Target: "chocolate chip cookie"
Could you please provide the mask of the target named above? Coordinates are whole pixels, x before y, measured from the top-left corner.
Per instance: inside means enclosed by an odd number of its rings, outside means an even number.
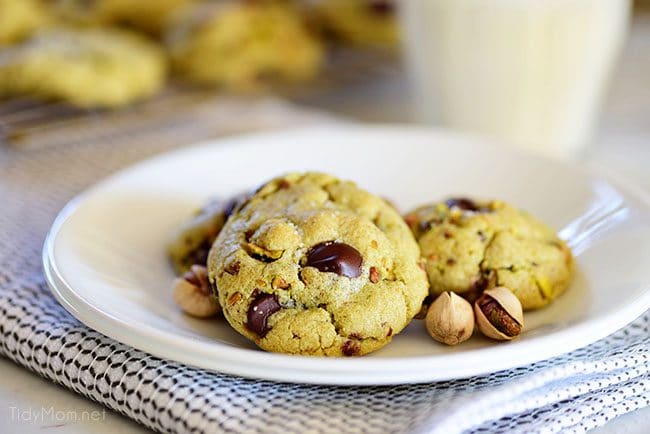
[[[36,30],[48,23],[49,19],[46,8],[39,0],[0,0],[0,47],[6,45],[14,43],[28,36]]]
[[[150,96],[163,86],[166,76],[166,56],[156,44],[135,33],[116,29],[90,29],[86,30],[52,29],[39,32],[23,42],[4,51],[0,69],[0,96],[26,95],[46,99],[60,99],[81,107],[117,107]]]
[[[226,318],[233,328],[265,350],[293,354],[340,356],[362,355],[381,348],[406,326],[418,311],[428,291],[426,275],[419,265],[419,249],[407,226],[396,211],[383,200],[359,188],[351,182],[342,181],[325,174],[307,173],[282,176],[265,184],[230,217],[210,251],[208,262],[209,276],[212,286],[218,288],[218,297]]]
[[[99,1],[79,0],[48,0],[49,7],[53,14],[62,22],[68,25],[79,26],[95,26],[126,25],[156,35],[163,31],[169,20],[173,15],[194,2],[194,0],[103,0]]]
[[[321,22],[328,34],[332,34],[340,41],[357,46],[391,48],[396,47],[399,42],[399,28],[396,18],[396,12],[397,2],[393,0],[314,0],[311,4],[317,19]]]
[[[447,291],[453,291],[471,299],[487,288],[502,286],[510,288],[520,300],[524,309],[535,309],[547,305],[569,286],[574,272],[574,260],[570,250],[554,231],[526,212],[499,201],[480,202],[467,199],[451,199],[444,202],[423,206],[413,211],[405,217],[420,246],[430,284],[430,291],[434,295]]]
[[[178,276],[187,272],[192,265],[201,265],[205,266],[210,248],[226,221],[247,195],[241,194],[227,201],[213,199],[209,201],[194,215],[180,226],[167,246],[167,254]]]
[[[201,4],[179,17],[170,25],[166,39],[174,67],[179,74],[191,81],[205,85],[213,85],[237,89],[249,89],[268,79],[291,82],[311,79],[319,71],[324,59],[324,51],[320,42],[308,31],[299,13],[287,2],[257,2],[222,1]]]

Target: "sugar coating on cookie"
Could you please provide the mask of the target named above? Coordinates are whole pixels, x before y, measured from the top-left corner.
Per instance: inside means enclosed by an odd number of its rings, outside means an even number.
[[[452,291],[470,298],[487,288],[497,286],[506,286],[515,293],[526,310],[543,307],[552,301],[568,287],[573,277],[574,263],[571,251],[553,230],[526,212],[515,208],[501,201],[475,201],[468,199],[451,199],[447,201],[420,207],[404,216],[420,246],[430,284],[431,295],[436,295],[446,291]]]
[[[428,291],[425,272],[419,267],[419,249],[407,226],[396,211],[383,200],[353,185],[323,173],[288,174],[263,185],[226,223],[210,252],[208,263],[211,282],[218,288],[218,296],[226,318],[234,329],[268,351],[297,354],[340,356],[362,355],[382,347],[406,326],[418,311]]]

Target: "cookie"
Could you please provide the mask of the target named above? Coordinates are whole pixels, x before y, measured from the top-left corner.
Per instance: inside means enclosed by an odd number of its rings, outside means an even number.
[[[252,88],[267,79],[290,82],[307,80],[316,75],[323,61],[323,49],[319,41],[307,31],[299,14],[288,4],[268,2],[244,2],[227,1],[216,3],[199,5],[170,26],[167,39],[174,67],[178,73],[187,79],[196,83],[238,89]]]
[[[535,309],[545,306],[566,290],[573,278],[574,262],[571,251],[552,229],[542,223],[526,212],[499,201],[478,202],[467,199],[451,199],[444,202],[418,208],[405,217],[420,246],[430,284],[431,295],[436,295],[446,291],[452,291],[463,295],[471,300],[487,288],[502,286],[510,288],[520,300],[524,309]]]
[[[0,64],[0,81],[2,85],[0,92],[6,95],[28,95],[45,99],[60,99],[81,107],[112,107],[121,106],[152,95],[163,86],[166,74],[166,57],[157,45],[134,33],[115,29],[99,29],[77,30],[53,29],[37,33],[26,41],[3,52]]]
[[[420,308],[424,297],[428,294],[426,276],[419,264],[419,249],[407,226],[396,211],[383,200],[359,188],[352,182],[341,181],[329,175],[313,173],[287,175],[273,180],[263,186],[228,220],[211,249],[208,261],[209,277],[213,287],[217,287],[219,300],[226,318],[233,328],[267,351],[307,355],[348,356],[365,354],[383,347],[407,325]]]
[[[44,6],[37,0],[0,0],[0,46],[14,43],[28,36],[40,27],[48,22],[48,17]]]
[[[396,5],[395,1],[389,0],[319,0],[314,3],[315,14],[325,29],[339,40],[354,45],[366,47],[375,47],[394,48],[399,44],[399,32],[395,14]]]
[[[226,221],[246,195],[240,195],[227,201],[215,199],[209,201],[194,215],[177,229],[167,247],[167,254],[177,275],[181,275],[189,271],[192,265],[201,265],[205,266],[210,248]]]
[[[69,25],[88,26],[127,25],[152,34],[158,34],[164,30],[170,18],[176,13],[194,2],[193,0],[103,0],[99,1],[77,0],[50,0],[49,4],[53,14],[63,22]]]

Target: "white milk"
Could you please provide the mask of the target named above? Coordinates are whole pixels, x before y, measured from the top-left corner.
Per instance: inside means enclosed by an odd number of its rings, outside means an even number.
[[[530,149],[555,156],[567,157],[577,154],[589,140],[608,79],[624,40],[630,13],[630,0],[404,0],[400,3],[406,42],[406,56],[413,80],[421,120],[463,130],[481,133]]]

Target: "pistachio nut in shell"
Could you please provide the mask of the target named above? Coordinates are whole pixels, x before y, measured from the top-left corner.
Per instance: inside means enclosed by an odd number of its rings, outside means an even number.
[[[466,300],[452,292],[443,292],[429,307],[425,319],[425,324],[427,331],[432,338],[437,341],[449,345],[456,345],[470,338],[474,329],[474,314],[471,304]]]
[[[474,311],[476,316],[476,320],[479,330],[487,337],[497,340],[510,340],[518,336],[521,332],[524,324],[522,305],[516,296],[507,287],[497,287],[486,291],[474,302]]]

